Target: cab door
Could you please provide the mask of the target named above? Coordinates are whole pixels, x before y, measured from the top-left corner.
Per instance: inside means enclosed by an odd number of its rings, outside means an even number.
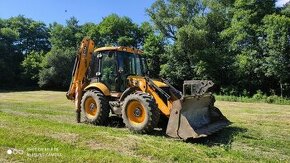
[[[100,58],[100,69],[101,71],[99,77],[100,81],[106,85],[110,90],[111,91],[117,91],[116,88],[117,69],[117,66],[116,53],[113,51],[107,51],[101,53],[102,56]]]

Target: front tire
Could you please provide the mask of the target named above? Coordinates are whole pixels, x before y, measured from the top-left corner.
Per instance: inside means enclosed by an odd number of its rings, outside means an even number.
[[[110,111],[108,102],[105,97],[100,91],[96,90],[87,90],[89,91],[85,92],[82,98],[81,103],[81,109],[84,115],[86,122],[97,125],[105,125],[107,122],[109,115]]]
[[[128,129],[132,131],[138,133],[148,133],[152,132],[155,127],[157,127],[160,115],[160,112],[155,101],[152,97],[152,96],[146,93],[141,92],[137,92],[127,96],[124,101],[122,108],[122,115],[123,121]]]

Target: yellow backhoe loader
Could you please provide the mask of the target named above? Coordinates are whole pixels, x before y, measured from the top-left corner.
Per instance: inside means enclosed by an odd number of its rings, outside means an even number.
[[[66,95],[68,99],[75,101],[77,117],[77,121],[80,122],[80,116],[82,112],[87,122],[97,125],[104,125],[107,121],[110,115],[115,115],[121,117],[126,126],[131,130],[138,133],[148,133],[153,131],[161,120],[167,122],[166,134],[171,137],[185,139],[203,137],[211,134],[229,125],[230,121],[222,115],[219,109],[214,106],[215,98],[207,89],[213,86],[213,82],[206,80],[194,80],[184,81],[183,88],[183,93],[177,90],[164,79],[152,79],[147,76],[147,69],[146,58],[142,55],[142,51],[133,48],[125,47],[105,47],[94,49],[94,41],[85,38],[82,42],[76,58],[73,70],[71,84]],[[161,118],[161,116],[167,118],[167,121]]]

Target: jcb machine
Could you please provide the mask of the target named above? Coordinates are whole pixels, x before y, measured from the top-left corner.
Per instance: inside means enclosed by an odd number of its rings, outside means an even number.
[[[131,130],[138,133],[148,133],[154,130],[160,121],[164,121],[167,123],[166,134],[171,137],[185,139],[203,137],[219,130],[230,124],[229,120],[223,116],[219,109],[214,106],[215,99],[213,95],[206,90],[213,86],[213,82],[205,80],[194,80],[184,81],[183,88],[183,94],[163,79],[152,79],[147,76],[147,71],[146,58],[142,55],[142,51],[127,47],[105,47],[94,49],[94,42],[89,39],[84,39],[81,44],[79,51],[76,58],[75,65],[73,69],[71,85],[67,93],[67,98],[75,101],[75,105],[77,114],[77,121],[80,122],[80,116],[82,111],[87,122],[97,125],[105,125],[110,115],[120,116],[127,127]],[[160,118],[161,116],[166,118]]]

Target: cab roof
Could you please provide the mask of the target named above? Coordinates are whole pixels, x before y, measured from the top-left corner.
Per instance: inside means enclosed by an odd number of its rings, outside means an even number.
[[[109,51],[122,51],[135,54],[143,54],[143,51],[142,51],[138,49],[127,47],[123,46],[119,46],[117,47],[103,47],[95,49],[94,52]]]

